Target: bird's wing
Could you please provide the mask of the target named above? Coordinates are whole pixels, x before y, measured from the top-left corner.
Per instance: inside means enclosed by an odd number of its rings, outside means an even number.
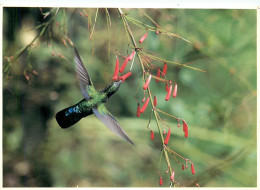
[[[90,99],[90,96],[87,91],[86,87],[87,87],[93,84],[92,83],[89,75],[84,65],[76,48],[74,46],[74,50],[75,54],[74,60],[76,64],[76,69],[77,77],[79,81],[80,88],[83,95],[87,100]]]
[[[103,122],[106,126],[107,127],[119,136],[128,142],[134,145],[134,143],[133,143],[125,132],[116,120],[109,112],[106,108],[104,104],[100,104],[97,108],[93,108],[93,112],[96,117]]]

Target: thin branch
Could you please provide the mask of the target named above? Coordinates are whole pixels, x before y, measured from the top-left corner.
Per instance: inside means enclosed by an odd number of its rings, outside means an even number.
[[[138,47],[135,41],[134,37],[132,33],[125,17],[121,9],[119,7],[118,10],[122,19],[124,23],[125,28],[127,32],[128,33],[132,43],[135,49],[138,49]],[[154,108],[153,111],[158,128],[161,136],[162,143],[164,143],[164,139],[162,131],[156,114],[155,113]],[[172,173],[171,165],[169,159],[168,154],[165,148],[163,146],[163,151],[168,165]],[[140,63],[143,73],[145,73],[144,64],[143,66],[142,60],[140,56],[139,51],[136,52],[136,53]],[[150,89],[149,85],[147,89],[148,90],[148,94],[150,98],[150,102],[152,105],[152,107],[154,107],[153,100]],[[143,74],[143,79],[145,80],[144,76]]]

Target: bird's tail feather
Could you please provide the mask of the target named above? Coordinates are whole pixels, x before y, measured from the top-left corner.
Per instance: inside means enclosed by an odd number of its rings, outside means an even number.
[[[58,112],[55,117],[56,117],[56,119],[61,128],[68,128],[75,124],[76,123],[84,117],[87,117],[85,116],[89,115],[93,113],[87,113],[89,114],[79,112],[76,103],[76,105],[66,108]]]

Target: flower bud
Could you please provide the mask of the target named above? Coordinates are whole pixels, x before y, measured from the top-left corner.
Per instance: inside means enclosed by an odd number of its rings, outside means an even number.
[[[150,98],[148,97],[145,102],[141,109],[140,108],[140,113],[143,113],[145,110],[149,102]]]
[[[154,140],[154,133],[151,129],[151,135],[150,133],[151,137],[150,135],[151,140]]]
[[[168,168],[166,172],[167,175],[169,171],[169,165]]]
[[[151,76],[153,75],[150,74],[143,87],[144,90],[146,90],[151,80]]]
[[[114,73],[114,76],[113,76],[112,80],[117,81],[118,79],[119,65],[119,60],[117,57],[116,62]]]
[[[128,58],[128,59],[130,62],[133,58],[135,54],[135,49]]]
[[[172,89],[172,84],[170,84],[170,87],[167,94],[165,98],[166,101],[168,101],[171,95]]]
[[[124,70],[129,60],[129,59],[130,58],[126,57],[124,62],[120,68],[119,72],[122,73]]]
[[[168,63],[164,62],[164,65],[162,73],[163,73],[162,76],[165,76],[167,71],[167,64]]]
[[[166,92],[168,92],[169,91],[169,87],[167,82],[165,88]]]
[[[180,120],[178,119],[177,118],[178,124],[177,126],[180,127]]]
[[[159,182],[160,187],[163,183],[162,177],[160,177]]]
[[[118,80],[122,80],[123,83],[125,79],[127,79],[130,75],[131,77],[131,72],[129,72],[124,75],[118,78],[120,79]]]
[[[157,106],[157,99],[155,95],[154,98],[154,106]]]
[[[140,104],[138,103],[137,111],[136,115],[138,116],[136,117],[140,117]]]
[[[185,168],[184,164],[182,164],[182,170],[186,169]]]
[[[177,83],[175,83],[173,94],[174,99],[177,95]]]
[[[145,33],[144,36],[143,36],[140,38],[139,43],[142,43],[146,38],[148,34],[149,33]]]
[[[170,127],[167,134],[167,135],[164,141],[164,144],[167,145],[170,138],[171,131]]]
[[[188,136],[188,128],[187,124],[183,119],[183,130],[185,134],[185,138],[189,137]]]
[[[172,182],[173,181],[174,183],[174,177],[175,171],[173,170],[170,178]]]
[[[191,171],[194,176],[195,174],[195,170],[193,162],[191,165]]]

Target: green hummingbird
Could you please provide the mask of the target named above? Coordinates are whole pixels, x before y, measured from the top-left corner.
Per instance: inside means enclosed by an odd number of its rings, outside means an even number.
[[[105,126],[111,130],[129,143],[134,144],[130,139],[126,133],[105,106],[105,104],[112,95],[117,92],[119,88],[122,81],[117,82],[113,82],[102,90],[100,91],[95,90],[95,88],[85,67],[76,48],[74,47],[75,56],[74,59],[76,66],[76,72],[81,92],[84,98],[81,101],[74,105],[64,109],[58,112],[55,117],[57,121],[61,128],[66,128],[70,127],[76,123],[84,117],[94,114],[99,120],[105,124]]]

